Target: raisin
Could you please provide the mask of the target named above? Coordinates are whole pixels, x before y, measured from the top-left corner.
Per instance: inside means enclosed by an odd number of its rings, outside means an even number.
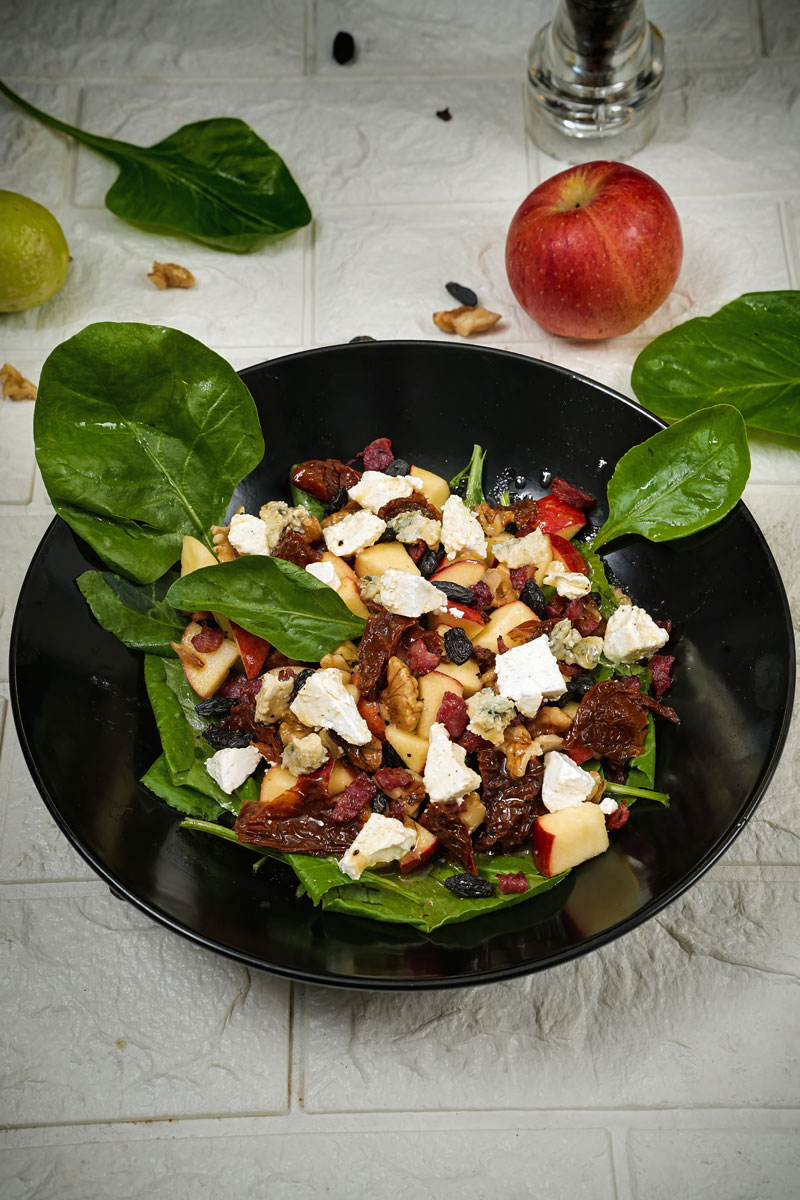
[[[581,700],[584,696],[594,684],[595,680],[589,672],[582,672],[582,673],[567,680],[567,695],[570,700]]]
[[[341,510],[349,500],[347,489],[344,487],[340,487],[329,501],[326,502],[324,510],[326,515],[330,515]]]
[[[493,886],[490,881],[467,873],[457,874],[444,879],[444,884],[452,893],[461,898],[468,899],[479,899],[491,897],[494,893]]]
[[[244,730],[230,729],[215,725],[211,725],[203,731],[202,738],[216,750],[227,748],[243,748],[249,746],[251,741],[250,733]]]
[[[304,685],[315,672],[313,668],[305,668],[296,675],[290,697],[290,703],[293,702]]]
[[[460,665],[466,662],[473,655],[473,646],[464,630],[455,626],[444,633],[444,647],[453,664]]]
[[[427,549],[418,561],[417,565],[423,577],[427,579],[436,571],[440,563],[444,553],[443,549],[437,550]]]
[[[401,768],[406,766],[402,758],[394,749],[387,740],[382,747],[382,768]]]
[[[388,798],[380,790],[372,799],[370,805],[371,811],[381,815],[385,815],[389,802]]]
[[[478,581],[472,588],[475,600],[475,607],[479,609],[484,609],[489,607],[492,602],[492,595],[491,590],[487,584],[482,581]]]
[[[473,590],[457,583],[448,581],[434,581],[434,586],[444,593],[448,600],[472,608],[475,606],[475,596]]]
[[[396,458],[383,469],[383,473],[390,476],[405,476],[410,474],[410,465],[407,461],[400,458]]]
[[[388,543],[397,541],[397,535],[395,531],[389,527],[387,527],[378,539],[378,543]]]
[[[533,579],[527,579],[520,592],[520,600],[538,616],[544,619],[546,612],[546,602],[542,591]]]
[[[477,306],[478,300],[476,293],[469,288],[454,282],[450,282],[446,284],[446,289],[451,296],[458,301],[459,304],[466,306]]]
[[[217,696],[202,701],[195,706],[195,710],[198,715],[205,718],[222,718],[228,716],[234,703],[234,697],[229,697]]]
[[[368,335],[360,335],[350,339],[348,344],[353,344],[375,342],[376,339]]]
[[[448,122],[452,119],[452,115],[448,107],[441,110],[436,110],[436,115],[441,121]]]
[[[346,65],[354,59],[355,55],[355,42],[353,36],[349,33],[345,31],[339,31],[334,38],[332,49],[333,59],[340,65]]]

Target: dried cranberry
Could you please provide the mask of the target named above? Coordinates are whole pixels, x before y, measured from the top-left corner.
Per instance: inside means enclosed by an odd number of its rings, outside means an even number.
[[[566,482],[563,478],[556,476],[551,481],[549,491],[557,496],[566,503],[580,509],[593,508],[596,502],[593,496]]]
[[[474,608],[481,609],[487,608],[492,602],[492,592],[488,585],[483,581],[479,581],[471,587],[475,598]]]
[[[558,665],[562,674],[566,677],[576,676],[581,673],[582,669],[578,664],[568,664],[563,662],[559,662]]]
[[[406,656],[407,666],[419,676],[423,676],[436,669],[441,660],[441,653],[430,650],[422,639],[418,639],[409,646]]]
[[[406,546],[406,548],[408,553],[414,563],[418,563],[428,549],[427,544],[421,540],[417,542]]]
[[[374,440],[368,444],[363,449],[356,457],[362,457],[364,470],[376,471],[380,472],[394,460],[390,438],[382,437]]]
[[[540,618],[544,618],[547,614],[547,607],[543,592],[534,579],[527,579],[520,592],[520,600]]]
[[[617,809],[606,817],[606,824],[608,829],[613,830],[619,829],[625,825],[630,815],[630,808],[623,802],[619,800]]]
[[[675,660],[675,656],[658,654],[652,656],[647,663],[652,673],[653,690],[657,696],[661,696],[672,684],[671,673]]]
[[[446,691],[443,696],[436,717],[436,721],[444,726],[452,740],[457,740],[465,733],[469,720],[468,712],[463,698],[450,691]]]
[[[527,567],[524,566],[510,569],[510,577],[512,585],[517,592],[521,592],[525,584],[529,577]]]
[[[467,729],[463,735],[457,740],[459,745],[469,754],[485,748],[492,749],[492,744],[477,734]]]
[[[467,873],[452,875],[444,880],[444,885],[455,895],[464,899],[479,899],[491,897],[494,893],[493,886],[490,881]]]
[[[199,653],[211,653],[217,650],[221,646],[225,639],[225,634],[220,628],[204,626],[200,633],[193,636],[191,640],[192,645]]]
[[[254,703],[263,683],[261,676],[249,680],[245,675],[235,675],[229,677],[219,689],[218,697],[231,698],[238,701],[246,698]]]
[[[352,820],[368,806],[377,792],[377,786],[371,778],[364,773],[360,773],[355,779],[340,795],[335,806],[329,815],[331,820],[338,823]]]
[[[515,872],[517,873],[498,874],[496,878],[497,887],[501,893],[506,894],[523,893],[527,891],[529,886],[527,878],[523,872]]]
[[[460,665],[468,661],[473,653],[473,646],[465,631],[459,627],[453,627],[444,634],[444,647],[453,664]]]
[[[249,746],[251,739],[250,733],[242,730],[225,728],[215,725],[210,725],[203,731],[202,736],[205,741],[216,750],[227,748],[243,748]]]
[[[658,627],[664,630],[671,635],[672,631],[672,621],[668,618],[662,620],[658,619],[655,619],[654,622]]]
[[[211,698],[204,700],[195,706],[195,710],[198,715],[205,718],[222,718],[228,716],[234,703],[234,698],[230,696],[216,696]]]

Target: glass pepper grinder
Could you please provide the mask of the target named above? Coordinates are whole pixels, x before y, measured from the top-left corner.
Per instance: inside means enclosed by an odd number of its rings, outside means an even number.
[[[664,67],[664,41],[658,29],[646,19],[642,0],[559,0],[553,20],[539,31],[530,46],[527,95],[527,125],[531,138],[545,153],[574,164],[600,158],[626,159],[649,142],[657,126]]]

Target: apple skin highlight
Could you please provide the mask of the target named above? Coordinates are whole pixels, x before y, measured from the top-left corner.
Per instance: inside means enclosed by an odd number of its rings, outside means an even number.
[[[506,244],[506,268],[511,289],[524,310],[547,331],[564,337],[595,340],[619,336],[636,328],[664,302],[678,278],[683,252],[681,229],[676,210],[662,186],[643,172],[619,162],[598,161],[567,169],[540,184],[523,201],[511,221]]]

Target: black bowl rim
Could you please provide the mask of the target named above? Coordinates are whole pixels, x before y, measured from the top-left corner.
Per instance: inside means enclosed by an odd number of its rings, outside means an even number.
[[[378,977],[353,977],[335,973],[323,974],[274,966],[246,953],[232,948],[185,927],[156,906],[142,900],[91,854],[63,819],[40,774],[25,733],[16,678],[16,651],[20,632],[22,597],[52,536],[65,522],[57,515],[45,531],[27,569],[18,597],[10,638],[9,665],[10,702],[20,746],[34,783],[51,815],[72,846],[109,887],[115,897],[126,900],[154,920],[189,941],[252,968],[299,982],[354,990],[393,991],[440,990],[494,983],[537,973],[579,958],[607,945],[635,929],[668,907],[710,870],[744,829],[764,794],[774,774],[787,739],[795,690],[796,658],[790,607],[780,572],[763,533],[747,507],[740,501],[734,510],[751,525],[776,582],[782,602],[783,626],[781,633],[790,651],[789,687],[786,696],[781,727],[757,787],[738,818],[699,861],[665,893],[653,898],[635,913],[576,945],[554,953],[545,961],[440,978],[389,980]],[[496,347],[456,344],[435,340],[388,340],[360,343],[356,353],[364,353],[367,347],[387,345],[420,349],[436,345],[460,352],[481,352],[532,363],[602,391],[630,410],[648,415],[661,429],[667,424],[654,413],[606,385],[560,365]],[[246,383],[248,375],[276,363],[355,350],[353,342],[295,352],[241,369],[238,374]]]

